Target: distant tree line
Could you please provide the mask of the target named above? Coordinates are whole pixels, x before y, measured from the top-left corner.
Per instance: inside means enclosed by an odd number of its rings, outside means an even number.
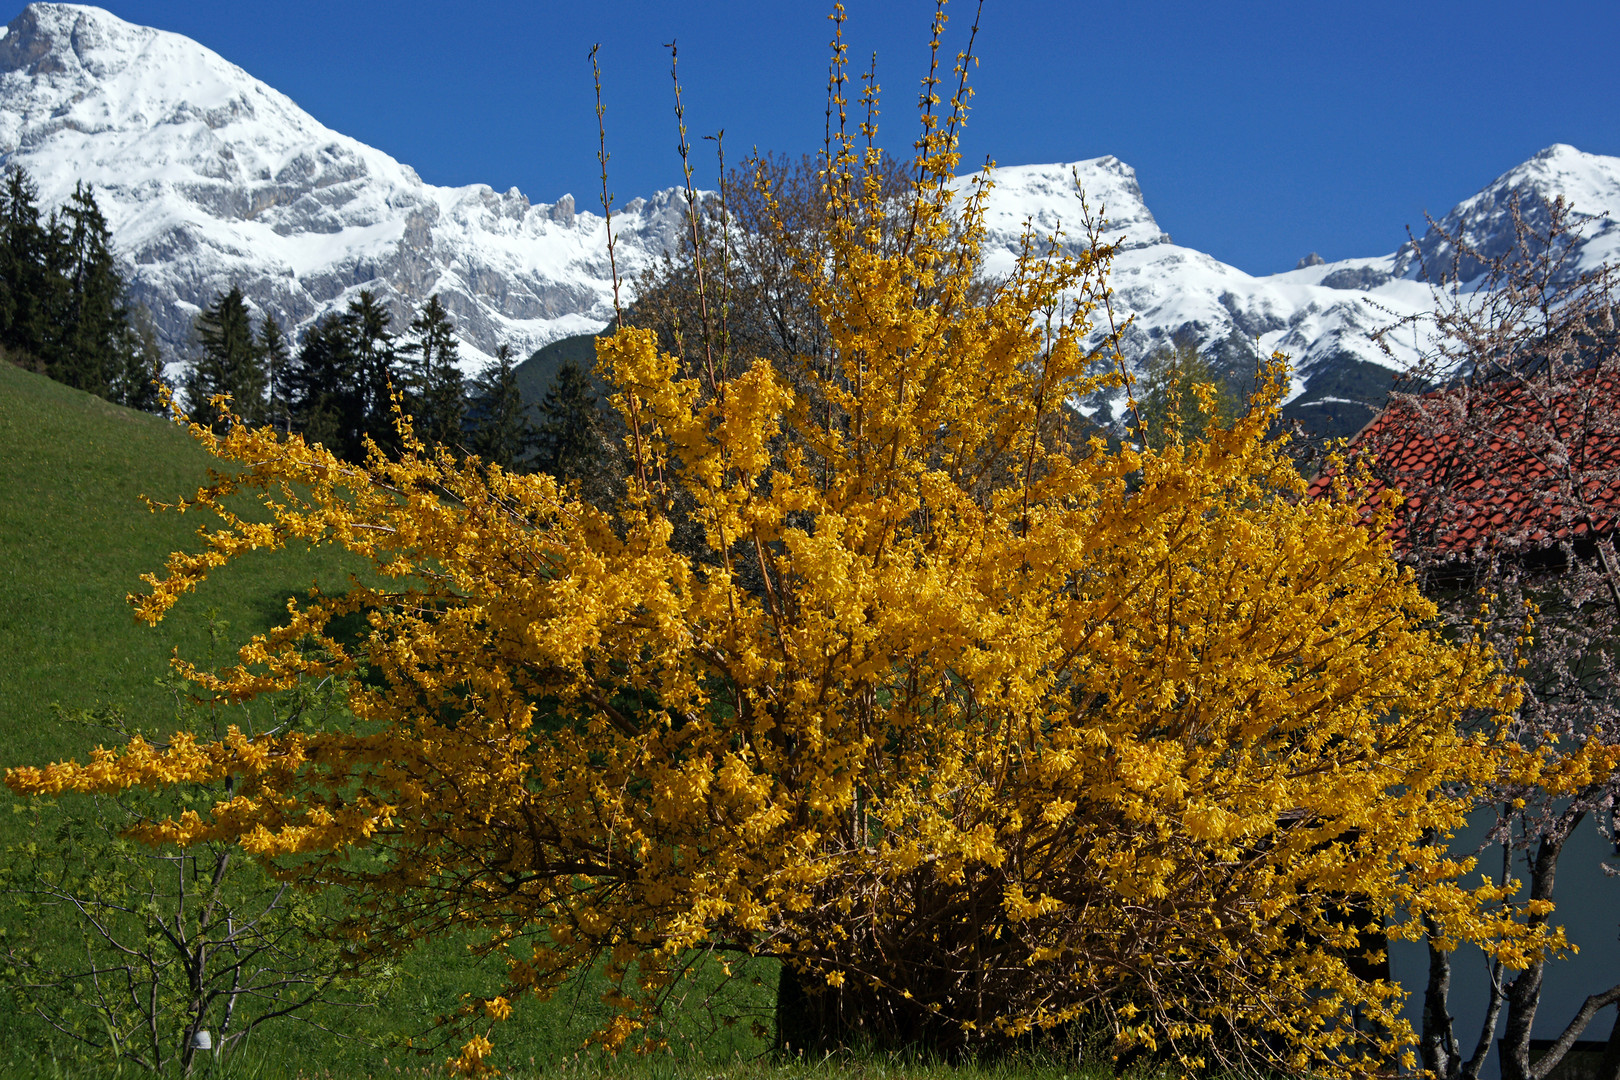
[[[156,410],[159,402],[160,356],[151,319],[145,309],[129,304],[126,285],[111,253],[109,229],[90,188],[80,183],[65,204],[42,216],[37,186],[23,169],[14,166],[7,171],[0,193],[0,347],[12,362],[79,389],[136,409]]]
[[[224,415],[211,404],[218,395],[229,395],[231,413],[253,426],[268,424],[285,433],[298,433],[352,462],[364,458],[368,441],[386,452],[400,449],[395,400],[424,444],[466,454],[517,471],[542,470],[581,481],[600,470],[606,440],[602,416],[588,379],[577,365],[564,365],[554,386],[532,410],[519,389],[516,358],[507,344],[471,380],[462,375],[454,321],[436,293],[423,304],[402,335],[393,332],[390,314],[372,291],[362,290],[343,311],[328,313],[306,330],[295,352],[273,315],[255,321],[240,287],[231,287],[198,315],[195,326],[199,353],[182,386],[191,415],[225,424]]]

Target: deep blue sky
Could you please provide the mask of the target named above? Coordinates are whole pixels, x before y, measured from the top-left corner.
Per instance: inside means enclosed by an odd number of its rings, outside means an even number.
[[[1290,268],[1308,250],[1335,259],[1388,252],[1422,224],[1552,142],[1620,156],[1620,1],[1546,0],[1533,4],[1472,0],[1073,3],[1060,0],[987,0],[976,50],[981,60],[964,150],[968,162],[1045,163],[1114,154],[1136,168],[1149,206],[1174,239],[1257,274]],[[583,208],[597,204],[596,130],[587,49],[602,45],[612,188],[619,202],[675,183],[678,176],[668,58],[662,44],[676,38],[692,139],[723,129],[729,158],[753,148],[800,152],[821,146],[830,3],[768,0],[613,0],[429,3],[410,0],[106,0],[118,16],[191,36],[284,92],[329,126],[385,150],[434,183],[516,186],[537,202],[572,192]],[[931,1],[849,0],[847,38],[858,67],[876,50],[886,101],[882,138],[903,149],[914,136],[916,86],[924,71]],[[974,6],[956,0],[946,42],[951,55],[963,45]],[[712,156],[698,157],[699,186],[714,186]]]

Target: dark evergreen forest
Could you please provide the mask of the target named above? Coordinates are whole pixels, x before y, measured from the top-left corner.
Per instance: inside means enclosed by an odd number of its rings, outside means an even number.
[[[127,290],[111,251],[109,229],[90,189],[79,184],[67,203],[43,215],[36,185],[23,169],[9,169],[0,192],[0,347],[13,363],[120,404],[152,411],[158,407],[160,364],[156,338],[145,312],[128,304]]]
[[[507,344],[472,378],[463,377],[454,319],[437,294],[431,296],[401,332],[374,291],[362,290],[343,309],[320,318],[294,343],[274,312],[257,312],[238,285],[215,295],[197,317],[189,365],[178,386],[169,386],[149,313],[133,302],[112,250],[110,230],[90,188],[80,184],[65,205],[44,211],[37,186],[25,171],[12,167],[0,189],[0,350],[14,364],[122,405],[161,413],[165,388],[192,418],[223,426],[230,416],[320,442],[346,460],[360,461],[371,443],[387,453],[401,448],[395,404],[424,444],[521,471],[543,470],[587,484],[607,467],[607,424],[585,364],[571,359],[525,398],[520,361]]]

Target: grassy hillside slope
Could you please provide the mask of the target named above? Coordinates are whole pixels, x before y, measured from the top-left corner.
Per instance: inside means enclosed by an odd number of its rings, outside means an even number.
[[[210,611],[230,624],[226,639],[233,645],[274,624],[289,595],[305,591],[313,580],[332,583],[358,567],[330,548],[251,555],[225,569],[154,628],[136,623],[124,596],[143,587],[139,575],[158,570],[169,551],[196,547],[197,516],[149,512],[140,495],[166,501],[190,493],[207,480],[209,461],[183,430],[160,418],[136,413],[0,362],[0,658],[0,768],[82,755],[97,741],[95,732],[61,724],[54,709],[117,705],[139,726],[161,730],[175,713],[170,693],[158,685],[174,650],[199,660],[208,654]],[[437,1015],[456,1009],[462,993],[493,988],[497,977],[469,956],[464,939],[428,943],[403,960],[395,989],[381,1010],[321,1017],[340,1030],[368,1038],[421,1035]],[[257,1043],[231,1073],[273,1080],[298,1075],[397,1075],[402,1055],[351,1042],[296,1024],[286,1024]],[[603,1017],[600,982],[590,979],[549,1005],[527,1007],[497,1035],[503,1063],[520,1067],[570,1056]],[[111,1070],[61,1068],[54,1058],[67,1047],[0,994],[0,1076],[102,1076]],[[717,1030],[715,1017],[695,1006],[682,1014],[670,1033],[691,1062],[757,1055],[765,1045],[748,1033],[748,1023]],[[762,986],[741,987],[727,1012],[741,1011],[769,1023],[771,971]],[[0,812],[0,850],[25,838],[29,815]],[[0,792],[0,807],[18,803],[8,792]],[[404,1054],[404,1061],[419,1069],[423,1059]]]
[[[156,723],[172,713],[172,702],[156,684],[174,650],[195,659],[206,652],[210,610],[229,623],[233,640],[269,627],[290,594],[304,592],[315,578],[330,581],[346,572],[332,551],[274,553],[251,557],[189,598],[155,629],[135,622],[125,595],[145,588],[140,575],[159,570],[169,551],[197,547],[196,528],[206,523],[194,516],[150,512],[140,496],[166,501],[193,493],[208,477],[208,460],[183,430],[161,418],[128,410],[0,362],[0,597],[0,648],[8,661],[0,667],[0,764],[31,762],[85,749],[53,723],[53,703],[76,708],[117,701],[138,721]]]

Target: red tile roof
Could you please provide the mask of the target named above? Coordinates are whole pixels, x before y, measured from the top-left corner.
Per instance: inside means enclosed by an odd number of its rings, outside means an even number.
[[[1380,491],[1392,486],[1407,496],[1390,529],[1397,549],[1409,547],[1411,526],[1420,521],[1435,550],[1457,554],[1474,553],[1498,541],[1514,547],[1543,547],[1567,537],[1612,532],[1620,509],[1620,374],[1608,367],[1578,372],[1554,389],[1539,375],[1467,389],[1446,389],[1392,403],[1351,441],[1346,457],[1374,457],[1369,485],[1358,494],[1369,513]],[[1325,472],[1309,485],[1311,498],[1330,496],[1334,474]]]

